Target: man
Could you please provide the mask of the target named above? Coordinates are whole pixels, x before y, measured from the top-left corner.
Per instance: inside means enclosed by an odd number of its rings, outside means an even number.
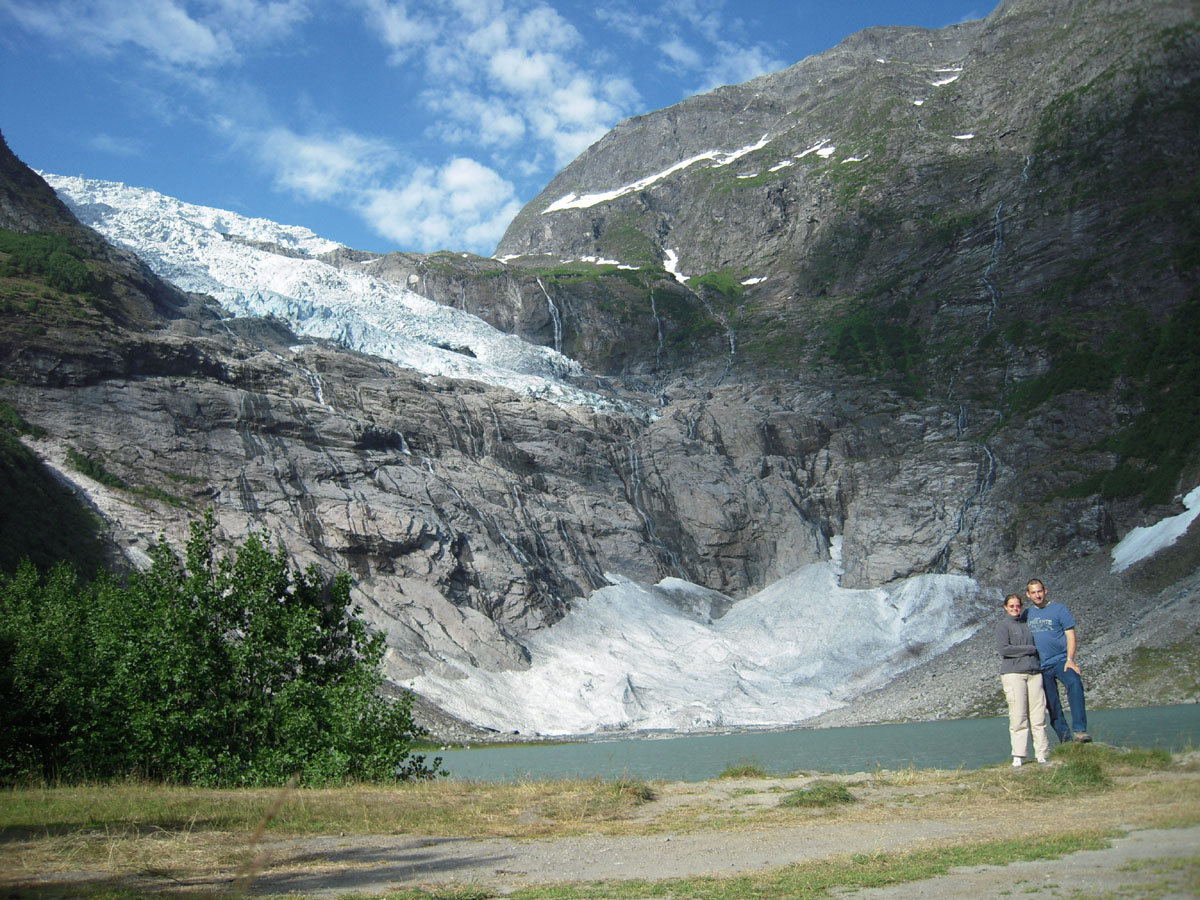
[[[1075,741],[1088,743],[1091,739],[1087,731],[1084,691],[1080,669],[1075,660],[1077,645],[1074,620],[1067,608],[1058,602],[1049,601],[1044,583],[1038,579],[1031,579],[1027,585],[1026,595],[1033,605],[1027,614],[1027,623],[1032,633],[1039,655],[1047,708],[1051,725],[1061,742]],[[1058,688],[1060,681],[1066,689],[1073,724],[1068,728]]]

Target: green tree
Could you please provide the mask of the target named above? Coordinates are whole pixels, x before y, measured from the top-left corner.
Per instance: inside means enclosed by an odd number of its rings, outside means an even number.
[[[392,702],[380,696],[383,635],[370,635],[351,607],[349,579],[344,573],[327,582],[316,568],[294,570],[282,550],[270,551],[263,536],[253,535],[233,553],[218,557],[211,513],[194,524],[182,561],[163,541],[153,550],[151,567],[122,583],[108,574],[82,586],[68,567],[60,566],[43,579],[29,564],[0,583],[0,702],[3,706],[0,771],[11,777],[27,773],[50,780],[138,775],[171,781],[207,784],[278,784],[298,774],[303,783],[433,777],[441,763],[409,752],[418,731],[411,718],[411,695]]]

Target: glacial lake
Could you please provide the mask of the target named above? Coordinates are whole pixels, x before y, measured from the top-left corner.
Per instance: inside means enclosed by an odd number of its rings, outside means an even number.
[[[658,733],[528,745],[501,745],[428,753],[441,756],[452,778],[507,782],[567,778],[629,778],[676,781],[704,781],[715,777],[731,765],[751,763],[776,776],[805,771],[841,773],[908,768],[974,769],[1008,760],[1007,717],[852,727],[693,734]],[[1095,741],[1117,746],[1159,748],[1175,751],[1200,747],[1200,704],[1088,711],[1089,731]],[[1051,747],[1057,743],[1051,732]]]

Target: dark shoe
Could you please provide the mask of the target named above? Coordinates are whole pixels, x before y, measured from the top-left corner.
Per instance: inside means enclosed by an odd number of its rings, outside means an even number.
[[[1086,743],[1091,742],[1092,739],[1088,733],[1083,731],[1076,731],[1073,736],[1073,741],[1081,743]]]

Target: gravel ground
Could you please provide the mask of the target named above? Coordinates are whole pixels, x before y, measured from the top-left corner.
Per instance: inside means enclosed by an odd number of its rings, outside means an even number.
[[[877,826],[838,827],[814,834],[811,829],[782,829],[765,833],[640,837],[593,837],[531,842],[364,837],[332,840],[318,849],[306,841],[307,850],[354,867],[335,871],[300,871],[267,875],[254,882],[255,893],[295,892],[316,897],[334,897],[349,893],[373,894],[404,887],[455,884],[486,886],[501,894],[529,885],[557,882],[639,879],[654,880],[703,875],[726,876],[818,860],[845,853],[874,853],[914,849],[931,841],[971,836],[971,829],[948,823],[926,823],[915,829],[882,830]],[[833,896],[851,895],[862,900],[908,900],[912,898],[995,898],[1019,895],[1120,898],[1194,898],[1200,895],[1200,825],[1188,828],[1133,830],[1106,849],[1079,852],[1058,860],[957,868],[942,876],[894,886],[836,891]]]
[[[805,817],[772,823],[770,814],[783,794],[810,783],[813,776],[778,779],[736,779],[660,785],[656,799],[638,812],[637,821],[666,823],[662,831],[632,834],[603,834],[527,840],[361,835],[281,841],[266,848],[269,862],[252,886],[256,894],[294,892],[330,898],[353,892],[369,895],[403,887],[462,884],[503,894],[528,885],[609,880],[659,880],[692,876],[730,876],[852,855],[910,851],[948,843],[1014,838],[1034,840],[1060,829],[1115,828],[1125,833],[1107,849],[1081,852],[1060,860],[975,867],[918,882],[856,893],[856,897],[998,897],[1031,892],[1040,896],[1124,898],[1200,896],[1200,826],[1152,830],[1150,814],[1187,814],[1186,801],[1166,800],[1153,810],[1140,805],[1133,811],[1117,790],[1027,807],[1027,815],[1015,816],[1011,802],[959,802],[963,786],[951,777],[932,784],[879,773],[830,776],[844,780],[859,802],[833,811],[815,810]],[[1126,780],[1163,780],[1188,786],[1191,797],[1200,778],[1198,755],[1188,766]],[[731,824],[697,830],[677,827],[691,816],[716,816]],[[1162,893],[1146,893],[1150,884],[1165,885]],[[1025,773],[1005,771],[1005,777],[1020,779]]]

